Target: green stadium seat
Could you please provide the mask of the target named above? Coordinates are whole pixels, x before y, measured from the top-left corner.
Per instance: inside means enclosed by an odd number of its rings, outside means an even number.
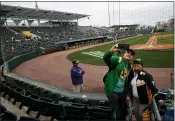
[[[19,120],[17,121],[40,121],[40,120],[33,117],[25,116],[20,116]]]
[[[112,113],[112,108],[104,106],[91,106],[93,107],[88,107],[88,114],[89,112],[90,119],[95,120],[99,120],[104,119],[108,120],[111,119],[112,115],[113,111]]]
[[[16,88],[14,91],[13,96],[15,100],[14,101],[13,103],[15,106],[16,102],[22,102],[22,100],[23,100],[21,95],[24,90],[20,88]]]
[[[30,106],[28,102],[29,99],[32,93],[31,91],[26,90],[21,93],[22,98],[22,102],[19,107],[20,110],[23,106],[25,106],[29,107]]]
[[[64,116],[65,118],[66,113],[62,105],[63,104],[55,103],[50,104],[52,103],[47,103],[47,104],[49,108],[48,112],[44,113],[41,114],[47,116],[51,115],[52,116],[51,120],[55,120],[54,119],[58,120],[62,120],[63,118]]]
[[[65,115],[64,120],[82,120],[89,119],[88,112],[88,107],[87,109],[88,105],[83,104],[79,103],[71,103],[68,105],[63,105],[66,112],[66,117]]]
[[[0,116],[4,114],[7,110],[6,107],[1,104],[0,105]]]
[[[26,113],[29,114],[31,110],[32,111],[39,111],[42,106],[41,103],[40,97],[34,94],[31,94],[31,95],[28,99],[27,101],[29,109],[28,109]]]
[[[7,111],[6,111],[2,117],[1,116],[2,121],[17,121],[17,115],[11,112]]]

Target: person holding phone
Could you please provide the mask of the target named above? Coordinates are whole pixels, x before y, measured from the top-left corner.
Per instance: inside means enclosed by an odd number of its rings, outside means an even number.
[[[117,119],[118,120],[125,120],[126,114],[126,107],[127,109],[126,102],[126,98],[127,86],[125,81],[127,80],[128,72],[130,71],[131,67],[130,61],[132,60],[135,54],[134,50],[127,48],[127,49],[123,56],[113,56],[113,53],[120,50],[120,46],[119,44],[115,44],[110,50],[104,54],[103,59],[109,68],[108,72],[106,74],[103,79],[104,85],[104,90],[114,111],[113,114],[113,118]]]

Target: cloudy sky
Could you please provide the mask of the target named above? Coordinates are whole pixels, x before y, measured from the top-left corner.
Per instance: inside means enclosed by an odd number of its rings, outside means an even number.
[[[39,8],[42,9],[52,10],[59,11],[67,12],[84,14],[91,15],[89,19],[85,18],[79,20],[79,25],[83,25],[102,26],[116,25],[129,24],[140,24],[153,25],[158,21],[166,21],[171,18],[173,18],[173,2],[119,2],[90,2],[37,2]],[[2,2],[1,4],[7,5],[27,7],[30,8],[35,8],[35,2]],[[109,5],[109,10],[110,16],[109,18],[108,9],[108,3]],[[109,23],[109,19],[110,17],[110,21]]]

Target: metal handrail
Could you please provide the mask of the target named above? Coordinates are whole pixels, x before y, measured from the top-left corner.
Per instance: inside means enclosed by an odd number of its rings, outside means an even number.
[[[3,62],[5,62],[3,49],[2,39],[1,42],[1,50]]]
[[[154,109],[155,116],[157,120],[157,121],[161,121],[162,120],[157,106],[155,99],[153,99],[152,102],[153,109],[152,107],[153,111]]]

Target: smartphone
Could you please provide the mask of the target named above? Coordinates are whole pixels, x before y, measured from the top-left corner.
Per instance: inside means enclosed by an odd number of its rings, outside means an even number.
[[[115,47],[122,50],[128,50],[130,46],[129,44],[116,44]]]

